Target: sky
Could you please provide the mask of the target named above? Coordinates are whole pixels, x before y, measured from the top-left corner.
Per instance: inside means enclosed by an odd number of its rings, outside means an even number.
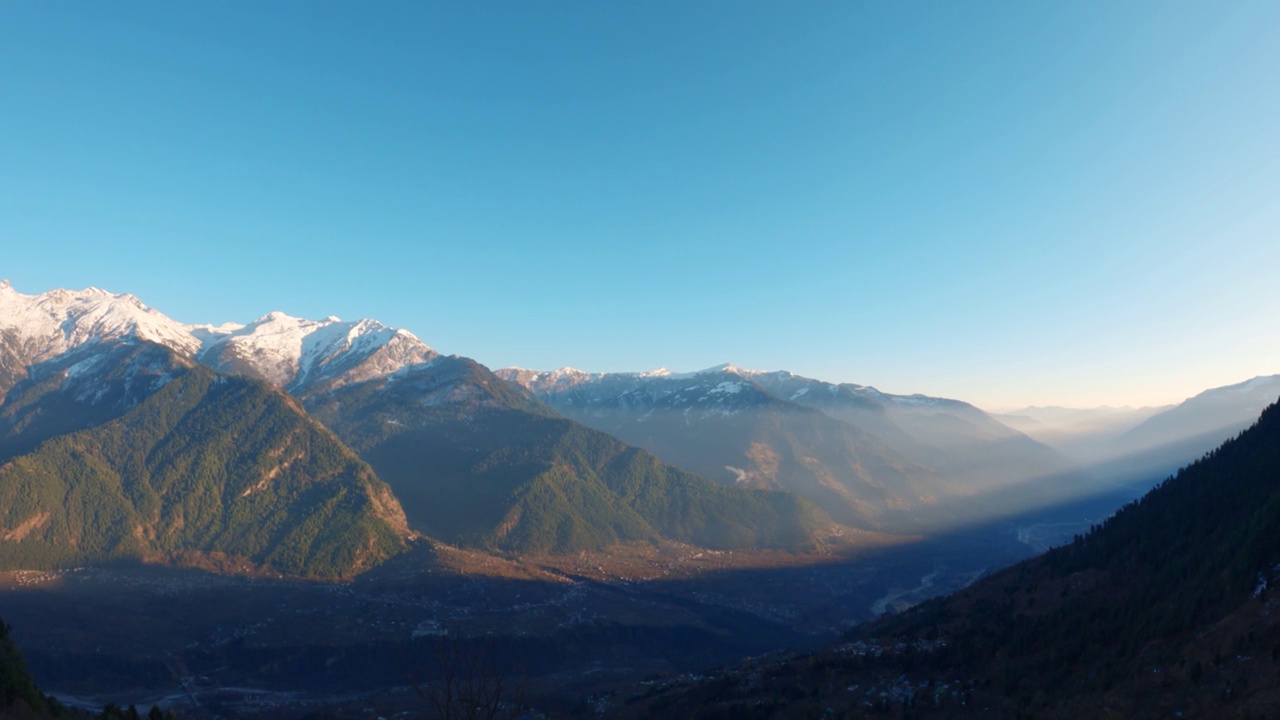
[[[54,3],[0,2],[0,273],[22,293],[93,286],[131,294],[184,323],[245,322],[275,309],[305,317],[372,317],[413,332],[435,348],[499,367],[688,371],[723,363],[967,400],[994,410],[1029,405],[1157,405],[1280,369],[1280,2],[1088,2],[398,2]]]

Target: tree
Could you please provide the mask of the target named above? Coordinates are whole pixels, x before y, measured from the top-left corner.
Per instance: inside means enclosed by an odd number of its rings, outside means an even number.
[[[492,642],[477,643],[441,637],[437,646],[434,671],[430,680],[421,683],[411,673],[408,678],[415,692],[425,701],[430,711],[440,720],[515,720],[522,708],[526,686],[524,682],[514,682],[498,667]]]

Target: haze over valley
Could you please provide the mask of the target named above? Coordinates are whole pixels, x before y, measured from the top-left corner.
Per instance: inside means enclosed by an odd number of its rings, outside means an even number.
[[[1280,714],[1280,502],[1278,488],[1280,188],[1280,5],[1265,2],[1128,4],[647,2],[643,3],[90,3],[0,3],[0,439],[0,717],[24,720],[443,719],[1182,718],[1269,718]]]
[[[415,663],[430,666],[430,637],[497,643],[509,672],[530,673],[545,707],[572,714],[582,698],[651,673],[688,671],[773,649],[817,647],[854,623],[909,607],[1077,536],[1187,461],[1240,431],[1277,383],[1272,376],[1205,392],[1173,407],[1146,411],[1033,409],[1001,419],[968,403],[723,365],[697,372],[596,373],[487,368],[468,357],[441,355],[413,334],[375,321],[305,320],[274,311],[245,324],[185,326],[131,296],[92,288],[25,294],[0,283],[0,349],[4,363],[0,538],[7,613],[38,677],[84,707],[141,698],[190,712],[299,711],[310,703],[413,702],[399,679]],[[1078,453],[1051,430],[1080,427],[1096,446],[1133,447],[1131,455]],[[63,625],[60,618],[77,615],[93,625],[121,612],[121,603],[133,608],[111,636]],[[674,649],[688,633],[704,638],[694,654]],[[1043,443],[1013,427],[1018,424],[1046,435]],[[321,660],[327,669],[317,676],[304,669]]]

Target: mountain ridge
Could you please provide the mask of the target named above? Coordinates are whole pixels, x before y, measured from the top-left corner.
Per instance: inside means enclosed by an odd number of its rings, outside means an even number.
[[[666,538],[732,549],[753,545],[797,547],[810,543],[828,522],[822,512],[802,502],[789,508],[778,494],[727,493],[706,480],[658,463],[656,458],[613,437],[574,422],[536,401],[527,391],[504,382],[478,362],[465,358],[439,358],[423,366],[305,398],[312,412],[350,442],[396,490],[419,529],[451,542],[466,542],[505,551],[574,551],[627,541]],[[672,504],[671,492],[690,500],[686,513],[702,518],[702,529],[688,524]],[[457,512],[480,501],[473,513]],[[726,516],[725,507],[738,508]]]
[[[121,341],[82,347],[68,358],[49,360],[11,390],[0,407],[0,447],[5,454],[0,477],[0,564],[9,569],[65,567],[69,564],[118,560],[189,563],[225,562],[302,577],[347,578],[404,550],[411,536],[398,501],[366,464],[284,392],[256,379],[223,375],[154,343]],[[93,356],[95,392],[86,394],[70,369],[89,361],[84,355]]]
[[[274,310],[247,324],[228,322],[221,325],[182,324],[151,308],[132,294],[114,293],[92,287],[78,291],[58,289],[35,295],[18,293],[7,280],[0,282],[0,338],[7,336],[6,357],[0,357],[0,396],[10,388],[21,368],[89,344],[131,338],[154,342],[220,371],[254,375],[280,387],[293,390],[383,376],[408,366],[428,361],[439,354],[407,330],[392,328],[370,318],[345,322],[333,316],[316,322]]]
[[[1088,484],[1068,460],[1049,448],[1004,425],[967,402],[921,395],[892,395],[864,385],[830,383],[782,371],[747,370],[729,363],[694,372],[587,373],[569,368],[549,372],[507,367],[497,375],[533,391],[539,398],[566,415],[653,452],[666,461],[725,483],[743,483],[798,492],[815,501],[843,522],[876,529],[921,530],[916,518],[932,518],[926,522],[966,523],[989,502],[976,500],[1004,487],[1022,485],[1007,497],[1010,503],[1047,503],[1068,490]],[[963,498],[969,507],[948,501]]]
[[[1280,534],[1280,403],[1273,403],[1254,424],[1071,542],[979,580],[966,588],[850,630],[838,645],[819,653],[805,653],[714,671],[691,681],[644,692],[621,714],[624,718],[693,716],[783,718],[815,716],[862,717],[976,718],[999,717],[1075,718],[1270,717],[1280,698]]]
[[[146,343],[155,338],[186,365],[263,381],[283,391],[300,412],[322,419],[337,443],[348,443],[392,481],[397,496],[408,498],[409,522],[420,530],[442,533],[446,541],[476,544],[501,551],[578,551],[620,542],[669,539],[737,550],[758,541],[768,548],[808,546],[830,523],[823,512],[800,500],[754,491],[718,488],[561,416],[524,390],[510,386],[474,360],[439,354],[411,333],[368,319],[345,323],[333,317],[313,322],[273,311],[248,324],[188,325],[174,322],[132,297],[94,289],[23,295],[5,285],[0,301],[12,310],[0,346],[19,366],[11,379],[20,384],[48,356],[85,377],[93,376],[92,358],[111,343]],[[689,500],[693,513],[682,518],[670,501],[659,501],[657,488]],[[35,434],[28,433],[8,443],[34,445]],[[486,437],[476,428],[503,429],[504,434]],[[486,446],[488,454],[476,465],[475,453]],[[41,424],[14,414],[13,423]],[[445,506],[425,501],[447,497]]]

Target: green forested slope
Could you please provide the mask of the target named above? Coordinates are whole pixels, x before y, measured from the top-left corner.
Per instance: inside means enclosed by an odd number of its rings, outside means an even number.
[[[46,568],[117,559],[198,560],[216,554],[293,575],[323,577],[346,576],[370,567],[404,548],[405,525],[398,503],[370,469],[325,429],[307,417],[291,398],[261,382],[219,376],[204,367],[170,366],[159,388],[114,419],[50,438],[0,466],[0,568]],[[66,395],[48,391],[31,405],[36,416],[41,406],[67,405]],[[8,427],[15,446],[21,445],[21,427]]]
[[[474,362],[461,358],[440,358],[430,366],[400,377],[363,383],[307,399],[308,409],[360,453],[394,489],[415,528],[446,541],[515,552],[565,552],[599,548],[618,542],[672,539],[714,548],[799,547],[809,543],[830,521],[813,504],[787,494],[725,487],[658,462],[653,456],[556,414]]]
[[[1265,409],[1256,425],[1184,469],[1074,542],[992,575],[959,592],[850,631],[846,644],[828,652],[802,656],[752,676],[745,670],[728,670],[716,679],[650,698],[632,708],[636,716],[799,718],[832,714],[845,717],[1169,718],[1272,718],[1280,704],[1280,505],[1280,404]]]
[[[1033,695],[1047,687],[1086,691],[1117,682],[1133,670],[1132,664],[1152,643],[1172,641],[1211,624],[1237,608],[1280,563],[1280,406],[1271,406],[1255,426],[1189,466],[1076,541],[999,574],[954,597],[929,603],[889,626],[909,629],[945,626],[955,638],[949,653],[959,665],[1001,660],[1008,692]]]
[[[28,673],[23,658],[9,636],[9,626],[0,619],[0,718],[11,718],[15,720],[35,718],[75,717],[56,701],[42,694],[37,688],[34,681]]]

